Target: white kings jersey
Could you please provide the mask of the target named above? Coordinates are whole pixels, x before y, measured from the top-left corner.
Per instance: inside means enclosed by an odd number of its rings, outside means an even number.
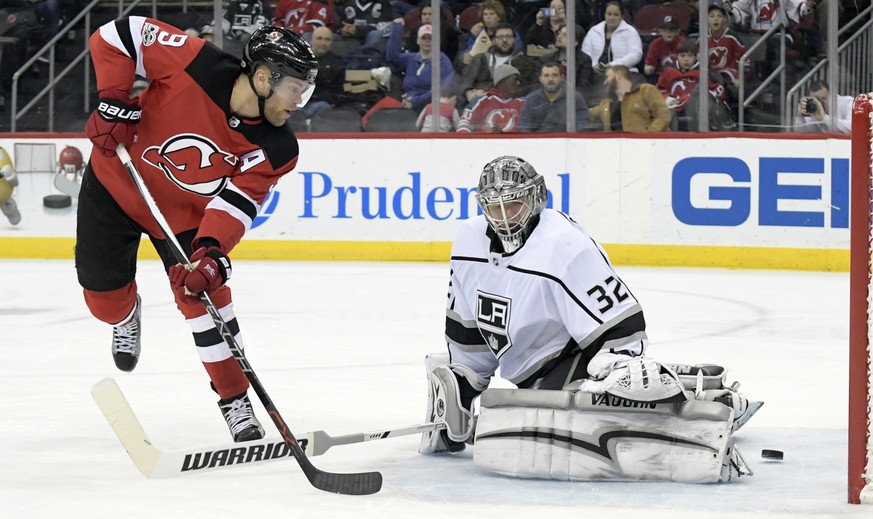
[[[568,216],[556,210],[544,209],[538,224],[522,247],[511,255],[492,252],[490,245],[493,234],[482,215],[464,222],[454,242],[451,255],[451,277],[447,305],[446,334],[451,362],[468,366],[487,379],[494,375],[499,366],[502,377],[523,388],[532,387],[557,358],[581,351],[590,359],[598,350],[625,351],[635,356],[643,354],[647,346],[644,315],[639,302],[618,276],[601,246],[577,223]]]

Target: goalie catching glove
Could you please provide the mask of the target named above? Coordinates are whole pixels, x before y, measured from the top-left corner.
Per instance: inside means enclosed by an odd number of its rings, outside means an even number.
[[[187,304],[196,304],[200,302],[198,294],[204,291],[210,293],[222,286],[230,279],[232,270],[229,258],[219,249],[217,241],[209,239],[199,240],[200,247],[191,255],[189,265],[178,264],[170,267],[168,274],[171,285],[179,300]]]
[[[136,125],[140,120],[142,111],[138,103],[139,97],[130,98],[128,93],[117,90],[105,90],[100,92],[97,108],[91,114],[86,124],[85,133],[93,144],[97,148],[107,157],[115,157],[117,145],[122,144],[128,146],[136,140]]]
[[[591,378],[583,381],[578,389],[586,392],[600,394],[605,393],[632,401],[651,403],[665,403],[683,401],[687,399],[676,374],[650,357],[635,357],[607,352],[600,352],[590,361],[587,369]]]

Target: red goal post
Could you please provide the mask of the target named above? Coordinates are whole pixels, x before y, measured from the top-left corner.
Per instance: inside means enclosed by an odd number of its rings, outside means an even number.
[[[873,93],[859,95],[854,102],[852,118],[851,170],[851,214],[850,317],[849,400],[848,449],[848,498],[850,503],[860,503],[873,504],[873,298],[873,277],[871,271],[873,248],[873,222],[870,215],[873,210]]]

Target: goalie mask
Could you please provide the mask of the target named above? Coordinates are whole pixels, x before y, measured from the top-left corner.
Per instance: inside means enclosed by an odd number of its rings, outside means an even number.
[[[506,253],[513,253],[523,246],[532,229],[534,217],[543,211],[548,197],[543,177],[536,172],[532,165],[520,158],[512,156],[502,156],[491,161],[484,168],[479,179],[477,201],[485,216],[490,227],[498,236]]]
[[[245,45],[242,63],[253,91],[257,92],[254,85],[253,76],[258,65],[265,65],[270,71],[270,94],[266,96],[258,95],[260,111],[263,117],[263,107],[265,100],[275,94],[282,96],[299,94],[302,101],[296,104],[298,108],[304,107],[312,95],[315,87],[315,80],[318,70],[317,59],[310,45],[293,31],[280,27],[264,26],[255,31]],[[297,79],[289,92],[284,92],[278,87],[285,76]]]

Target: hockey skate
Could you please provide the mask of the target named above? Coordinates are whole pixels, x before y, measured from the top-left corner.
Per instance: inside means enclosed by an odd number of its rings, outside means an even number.
[[[141,350],[141,298],[137,294],[135,306],[129,317],[121,323],[114,325],[113,330],[113,337],[112,352],[116,367],[120,370],[127,372],[133,371],[136,366]]]
[[[219,400],[218,404],[227,423],[234,442],[242,442],[262,439],[265,434],[264,430],[255,416],[251,403],[246,393],[241,394],[227,399]]]

